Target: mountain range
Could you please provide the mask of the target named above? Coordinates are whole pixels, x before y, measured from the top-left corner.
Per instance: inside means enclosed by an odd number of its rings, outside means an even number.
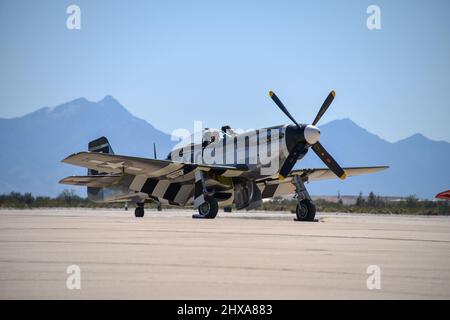
[[[81,98],[68,102],[53,108],[45,107],[21,117],[9,119],[0,119],[0,194],[13,191],[24,192],[31,192],[36,195],[56,195],[68,186],[58,185],[59,180],[67,175],[84,174],[86,170],[63,164],[59,162],[71,153],[86,150],[88,142],[101,136],[107,136],[116,154],[153,158],[153,142],[157,147],[158,158],[165,158],[176,141],[171,141],[171,136],[157,129],[146,121],[135,117],[112,96],[107,96],[98,102],[94,102]],[[360,127],[349,119],[333,120],[321,126],[321,142],[342,166],[390,165],[390,169],[376,174],[349,178],[344,181],[336,180],[316,182],[307,185],[311,194],[324,195],[368,193],[372,191],[380,195],[399,196],[416,195],[421,198],[432,198],[436,193],[450,188],[450,143],[442,141],[432,141],[419,133],[395,143],[388,142]],[[298,163],[296,167],[324,167],[322,163],[313,152],[309,152],[303,160]],[[84,195],[83,188],[77,188],[78,193]]]

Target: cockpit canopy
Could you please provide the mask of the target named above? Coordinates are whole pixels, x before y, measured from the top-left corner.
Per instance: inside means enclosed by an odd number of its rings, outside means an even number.
[[[223,134],[224,133],[220,131],[215,129],[205,128],[205,129],[203,132],[203,137],[202,142],[203,146],[205,146],[211,143],[217,142],[222,139]]]
[[[205,145],[222,140],[225,136],[231,137],[237,134],[230,126],[226,125],[220,129],[206,128],[201,132],[196,132],[188,136],[181,138],[183,146],[184,145],[197,144],[201,144]]]
[[[220,129],[206,128],[201,132],[196,132],[190,135],[182,136],[180,137],[180,141],[178,145],[183,146],[187,146],[192,145],[201,144],[203,148],[212,143],[217,143],[227,137],[232,137],[238,134],[228,125],[224,125]],[[171,159],[170,152],[166,159]]]

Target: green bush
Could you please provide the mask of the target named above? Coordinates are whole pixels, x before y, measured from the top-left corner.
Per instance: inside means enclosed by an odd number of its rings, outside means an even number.
[[[366,213],[389,214],[409,214],[432,215],[450,215],[450,202],[438,200],[434,201],[426,200],[420,200],[414,195],[409,196],[402,200],[398,201],[390,201],[378,196],[371,192],[366,201],[361,194],[357,197],[355,204],[347,205],[343,204],[342,200],[339,196],[338,202],[333,202],[322,199],[318,199],[314,201],[317,211],[324,212]],[[285,199],[278,197],[272,199],[263,203],[262,209],[270,211],[294,211],[298,202],[294,199]]]

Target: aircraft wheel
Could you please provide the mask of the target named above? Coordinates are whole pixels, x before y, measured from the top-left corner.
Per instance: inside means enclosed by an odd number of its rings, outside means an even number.
[[[300,205],[297,205],[296,212],[297,220],[302,221],[314,221],[316,210],[316,208],[312,201],[308,200],[305,199],[300,202]]]
[[[213,219],[215,218],[218,212],[218,203],[217,201],[214,197],[207,195],[204,196],[205,202],[197,208],[200,215],[204,218]]]
[[[144,207],[139,206],[135,208],[135,217],[144,217]]]

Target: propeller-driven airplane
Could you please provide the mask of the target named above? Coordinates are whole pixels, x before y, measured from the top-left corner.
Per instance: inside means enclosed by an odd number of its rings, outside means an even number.
[[[270,92],[270,97],[294,124],[281,125],[238,134],[228,126],[223,126],[221,130],[205,130],[199,143],[194,142],[174,148],[165,160],[154,159],[115,155],[107,139],[103,137],[90,142],[88,146],[88,152],[81,152],[70,155],[62,162],[88,168],[88,176],[72,176],[62,179],[60,183],[87,187],[88,199],[97,202],[136,202],[135,217],[144,217],[144,202],[168,203],[172,205],[186,207],[192,206],[198,209],[198,213],[192,217],[214,219],[218,211],[219,203],[224,206],[234,205],[238,209],[254,209],[261,205],[262,199],[294,193],[298,203],[296,211],[298,221],[314,221],[316,209],[305,187],[304,182],[352,176],[377,172],[388,168],[387,166],[342,168],[320,143],[320,130],[316,126],[334,99],[336,93],[332,90],[322,105],[312,124],[299,124],[275,94]],[[328,168],[294,169],[296,162],[304,157],[310,147]]]

